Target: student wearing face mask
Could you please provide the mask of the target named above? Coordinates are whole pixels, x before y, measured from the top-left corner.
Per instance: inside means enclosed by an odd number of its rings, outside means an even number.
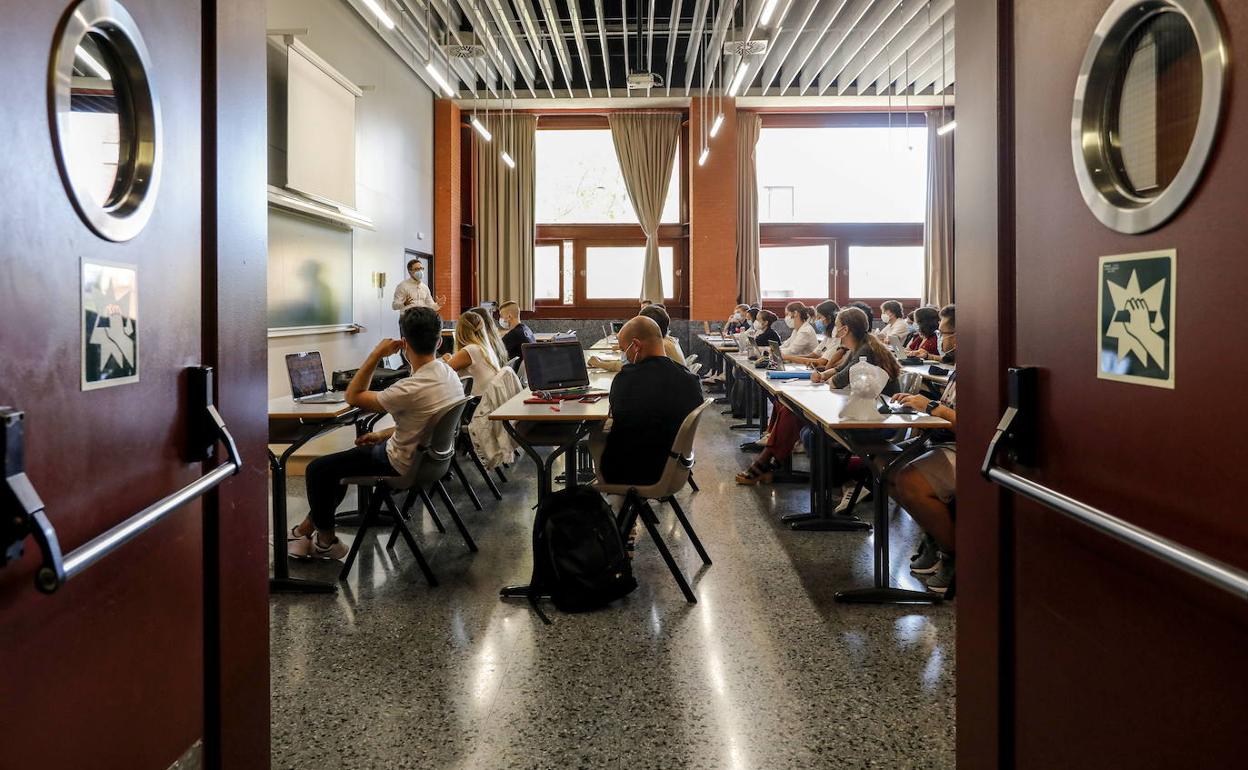
[[[840,309],[836,302],[830,300],[826,300],[815,307],[813,320],[811,324],[817,334],[825,334],[824,341],[817,343],[815,349],[807,356],[790,355],[786,354],[784,360],[791,363],[805,364],[817,369],[825,368],[833,357],[838,344],[830,333],[835,318]]]
[[[748,305],[741,304],[736,307],[732,316],[725,322],[724,329],[724,335],[732,335],[740,333],[750,328],[751,324],[750,320],[747,314],[750,309]]]
[[[919,307],[914,313],[915,322],[918,328],[906,345],[910,355],[923,358],[939,355],[938,348],[938,330],[940,323],[939,313],[936,309],[927,307]]]
[[[956,337],[956,330],[955,307],[952,303],[939,310],[935,349],[934,353],[924,348],[913,352],[917,357],[949,364],[955,363],[957,342]]]
[[[518,304],[514,301],[509,301],[502,304],[499,309],[501,326],[507,331],[502,338],[508,360],[523,357],[523,345],[527,343],[534,343],[536,339],[534,334],[529,327],[520,320],[520,310]]]
[[[435,301],[425,282],[425,268],[419,259],[412,258],[407,264],[408,278],[400,282],[396,287],[393,298],[392,309],[400,311],[413,307],[427,307],[436,311],[440,310],[445,303],[445,297],[440,297]]]
[[[898,378],[900,368],[894,356],[881,342],[869,333],[870,323],[865,313],[857,308],[849,307],[838,313],[832,334],[838,341],[838,349],[844,356],[836,368],[812,375],[812,383],[827,382],[834,390],[849,387],[850,367],[861,359],[884,370],[889,379],[883,390],[884,395],[891,395],[898,392]]]
[[[686,366],[685,358],[677,340],[669,335],[670,319],[665,309],[660,305],[652,304],[640,310],[639,317],[645,317],[655,322],[662,333],[663,354],[681,366]],[[587,363],[591,366],[608,371],[621,371],[626,362],[624,355],[618,360],[601,359],[597,356],[591,356]],[[624,345],[621,339],[620,344],[620,350],[624,351]]]
[[[903,313],[903,307],[899,301],[886,301],[881,306],[881,318],[885,324],[884,328],[873,333],[880,339],[887,343],[891,338],[896,337],[905,340],[909,332],[909,325]]]
[[[810,356],[818,345],[818,341],[812,320],[815,311],[800,302],[790,302],[785,309],[785,323],[792,331],[789,337],[781,344],[781,353],[785,356],[806,357]]]

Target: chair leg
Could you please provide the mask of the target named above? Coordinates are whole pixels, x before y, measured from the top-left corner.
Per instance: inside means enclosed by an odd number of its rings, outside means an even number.
[[[435,526],[440,533],[445,533],[446,529],[438,516],[430,498],[426,490],[420,490],[419,495]]]
[[[407,525],[389,494],[383,494],[385,504],[390,508],[395,520],[395,529],[401,533],[408,545],[429,586],[433,587],[439,585],[436,578]]]
[[[383,494],[378,493],[374,490],[375,494],[369,495],[369,504],[360,523],[347,558],[340,572],[339,581],[347,579],[364,541],[366,535],[370,527],[378,523]]]
[[[501,483],[507,483],[509,480],[503,470],[502,466],[495,467],[495,473]]]
[[[452,519],[464,540],[470,552],[477,552],[478,548],[461,518],[444,485],[440,482],[436,482],[435,486]]]
[[[474,447],[469,446],[467,452],[468,456],[475,466],[489,489],[493,495],[497,500],[501,500],[502,496],[500,491],[476,452]]]
[[[700,489],[691,473],[688,478],[688,484],[692,491],[696,493],[700,491]]]
[[[695,532],[677,499],[673,496],[665,500],[672,508],[676,516],[705,565],[713,564]]]
[[[653,521],[654,517],[653,511],[649,509],[649,503],[642,502],[640,506],[642,510],[640,517],[651,538],[654,542],[668,568],[685,597],[688,603],[697,603],[697,599],[680,570]]]
[[[463,471],[456,458],[452,458],[451,465],[454,472],[457,476],[461,485],[473,504],[475,510],[479,511],[484,510],[478,496],[469,484]]]

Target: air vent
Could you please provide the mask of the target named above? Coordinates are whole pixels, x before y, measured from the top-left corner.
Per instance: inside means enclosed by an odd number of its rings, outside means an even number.
[[[735,32],[730,38],[726,40],[723,46],[723,52],[725,56],[757,56],[765,54],[768,49],[768,40],[760,38],[745,39],[740,36],[740,32]]]
[[[447,44],[442,47],[449,58],[460,59],[471,59],[485,57],[485,47],[479,43],[474,35],[469,33],[460,33],[461,42]]]

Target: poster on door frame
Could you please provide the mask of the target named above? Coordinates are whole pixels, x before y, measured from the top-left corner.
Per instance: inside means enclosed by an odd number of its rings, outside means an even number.
[[[139,382],[139,348],[137,265],[82,258],[81,263],[81,385],[83,391]]]
[[[1098,297],[1097,370],[1098,378],[1173,389],[1175,380],[1175,318],[1176,250],[1150,252],[1100,257],[1098,274]]]

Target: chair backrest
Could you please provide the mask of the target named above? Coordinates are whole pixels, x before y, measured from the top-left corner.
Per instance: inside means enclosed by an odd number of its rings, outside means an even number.
[[[454,456],[463,410],[472,399],[466,395],[450,403],[431,418],[433,426],[427,445],[421,448],[408,472],[390,482],[390,486],[397,489],[408,489],[420,482],[427,483],[440,478],[446,473]]]
[[[512,358],[506,362],[506,366],[510,368],[514,371],[517,370],[520,362],[520,358],[521,357],[517,356]]]
[[[460,377],[461,384],[466,395],[472,395],[475,382],[475,378],[470,375]]]
[[[691,354],[685,358],[686,367],[692,369],[693,365],[698,361],[698,354]]]
[[[658,491],[656,496],[672,495],[681,490],[687,482],[695,460],[693,449],[697,428],[704,412],[715,400],[707,399],[685,417],[676,435],[663,471],[658,482],[654,486]]]
[[[914,372],[902,372],[898,379],[900,392],[911,394],[916,394],[920,392],[923,386],[923,380],[921,374]]]
[[[525,363],[521,362],[520,366],[517,373],[522,386],[522,387],[526,388],[528,387],[527,372]]]

